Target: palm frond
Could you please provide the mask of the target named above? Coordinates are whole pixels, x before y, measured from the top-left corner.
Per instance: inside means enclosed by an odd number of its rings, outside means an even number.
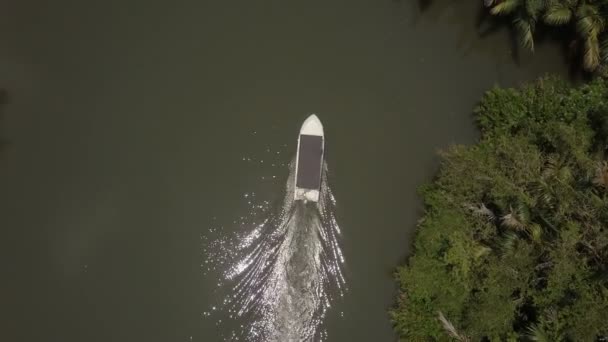
[[[594,34],[590,34],[585,41],[585,47],[584,56],[583,60],[585,69],[589,71],[595,70],[598,66],[600,62],[600,52],[599,43],[597,37],[598,36]]]
[[[560,4],[548,8],[544,16],[544,22],[550,25],[562,25],[567,23],[571,20],[572,16],[572,11],[567,7]]]
[[[519,38],[520,44],[524,47],[534,52],[534,43],[533,34],[535,26],[535,22],[534,19],[526,19],[519,17],[514,20],[514,24]]]
[[[556,197],[551,186],[551,182],[544,179],[534,182],[530,187],[530,192],[534,195],[535,205],[538,205],[543,208],[548,209],[553,209],[556,204]],[[542,176],[546,177],[545,175]]]
[[[517,230],[524,230],[528,224],[530,219],[530,211],[527,205],[520,201],[517,201],[514,206],[510,206],[510,211],[508,214],[501,216],[501,225],[505,227]]]
[[[545,164],[542,170],[542,175],[545,180],[556,180],[564,184],[568,184],[574,180],[574,175],[571,167],[568,163],[568,161],[564,160],[558,156],[554,155],[549,155],[546,159]]]
[[[502,238],[499,243],[499,247],[503,255],[512,253],[515,249],[517,242],[518,238],[519,239],[518,235],[513,232],[507,232]]]
[[[463,342],[469,342],[470,340],[468,337],[458,332],[457,330],[451,322],[445,317],[441,311],[439,311],[438,314],[438,318],[442,325],[444,329],[448,334],[450,336],[458,341]]]
[[[542,175],[544,179],[552,178],[558,171],[561,166],[561,162],[559,156],[554,154],[550,154],[552,155],[547,156],[542,170]]]
[[[518,230],[523,227],[523,223],[522,222],[518,220],[517,216],[513,213],[509,213],[501,217],[501,225],[505,227],[516,229]]]
[[[608,36],[605,36],[602,40],[600,46],[601,54],[603,63],[604,63],[608,64]]]
[[[576,24],[576,28],[580,35],[584,37],[588,36],[591,31],[594,30],[594,22],[591,17],[586,16],[584,17],[579,17],[577,20]]]
[[[511,13],[521,4],[521,0],[504,0],[502,1],[497,3],[490,9],[490,13],[494,15],[506,15]]]
[[[486,220],[491,221],[495,219],[495,215],[493,211],[486,207],[484,203],[480,203],[479,205],[469,205],[468,208],[472,212],[475,217],[485,218]]]
[[[528,224],[530,220],[530,208],[527,204],[520,200],[519,200],[515,203],[514,210],[514,211],[517,215],[520,221],[525,224]]]
[[[527,328],[527,336],[530,340],[534,341],[543,342],[550,342],[551,340],[547,333],[539,326],[534,324]]]
[[[586,38],[593,35],[597,37],[604,29],[604,20],[599,11],[595,6],[588,4],[583,4],[578,7],[576,14],[577,19],[576,26],[577,30],[582,37]]]

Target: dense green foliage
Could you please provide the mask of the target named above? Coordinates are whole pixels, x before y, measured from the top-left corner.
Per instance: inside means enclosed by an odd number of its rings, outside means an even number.
[[[608,64],[608,34],[606,24],[608,17],[608,0],[485,0],[485,4],[490,8],[490,13],[497,15],[512,15],[514,26],[518,33],[522,45],[532,50],[534,49],[534,35],[537,24],[542,23],[551,26],[571,26],[576,33],[578,38],[574,45],[579,46],[583,57],[583,64],[586,69],[592,71],[602,64]]]
[[[476,112],[482,136],[478,144],[471,146],[456,146],[442,153],[442,163],[437,180],[421,189],[427,211],[418,226],[413,251],[406,265],[398,269],[397,276],[401,289],[397,307],[391,313],[396,329],[404,341],[460,340],[465,341],[596,341],[608,335],[608,164],[605,160],[608,143],[608,82],[599,80],[575,89],[558,79],[544,79],[519,89],[494,89],[486,94]]]

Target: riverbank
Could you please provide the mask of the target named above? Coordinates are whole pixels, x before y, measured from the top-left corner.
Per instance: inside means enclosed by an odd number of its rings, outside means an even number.
[[[490,339],[515,341],[525,337],[557,341],[591,341],[608,334],[605,323],[608,318],[608,295],[605,266],[608,262],[608,168],[605,155],[608,133],[608,83],[600,78],[578,88],[556,78],[544,78],[518,88],[495,88],[487,93],[474,113],[482,134],[479,142],[471,146],[454,146],[443,152],[440,171],[435,181],[423,187],[420,192],[425,204],[425,213],[418,225],[413,252],[406,265],[399,268],[396,275],[401,289],[397,306],[391,313],[396,330],[404,340],[426,339],[447,340],[451,337],[461,341]]]

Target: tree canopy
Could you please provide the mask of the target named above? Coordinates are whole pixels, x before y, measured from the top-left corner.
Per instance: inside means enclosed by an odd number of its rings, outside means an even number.
[[[395,273],[401,288],[398,303],[391,313],[395,328],[404,341],[527,341],[597,341],[608,336],[608,166],[606,159],[608,143],[608,82],[599,79],[579,87],[572,87],[557,78],[545,78],[517,89],[493,89],[486,94],[475,112],[482,135],[479,142],[472,146],[455,146],[441,153],[442,163],[436,180],[420,189],[427,210],[418,225],[413,252],[407,263]]]

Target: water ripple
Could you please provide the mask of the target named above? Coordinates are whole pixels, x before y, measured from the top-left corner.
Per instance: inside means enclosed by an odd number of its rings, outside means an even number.
[[[204,241],[205,268],[222,273],[218,288],[227,292],[220,303],[203,315],[207,317],[227,316],[231,323],[227,325],[226,341],[320,341],[326,339],[327,334],[321,326],[333,300],[344,295],[347,288],[343,270],[345,261],[340,245],[340,229],[335,216],[336,200],[327,183],[327,169],[325,165],[322,180],[320,203],[294,201],[294,166],[291,162],[283,205],[274,211],[267,201],[257,201],[255,194],[244,194],[250,206],[250,217],[262,217],[259,223],[247,222],[247,218],[241,218],[241,223],[246,230],[232,237],[214,238]],[[218,327],[227,322],[215,317]]]

